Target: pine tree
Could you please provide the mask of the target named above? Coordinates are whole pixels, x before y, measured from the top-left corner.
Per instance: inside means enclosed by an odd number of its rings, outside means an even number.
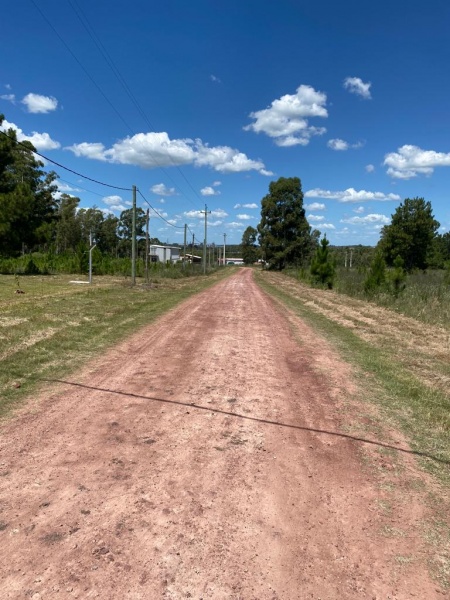
[[[262,199],[261,220],[258,226],[259,239],[263,258],[269,263],[269,268],[282,270],[289,264],[298,264],[303,262],[309,255],[311,251],[311,228],[305,216],[305,211],[303,207],[303,194],[300,179],[296,177],[281,178],[269,184],[269,194]]]
[[[315,255],[312,262],[310,271],[314,283],[325,285],[330,289],[332,289],[335,276],[335,266],[330,257],[329,248],[329,242],[325,235],[321,241],[319,246],[316,251]]]
[[[366,294],[371,295],[373,294],[383,286],[385,285],[386,281],[386,263],[380,250],[375,255],[375,256],[370,266],[368,274],[364,283],[364,290]]]

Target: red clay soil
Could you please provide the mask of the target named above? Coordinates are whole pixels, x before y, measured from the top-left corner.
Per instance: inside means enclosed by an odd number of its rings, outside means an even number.
[[[418,536],[382,536],[383,517],[374,507],[381,493],[377,480],[361,463],[361,441],[340,433],[340,399],[354,389],[349,368],[304,324],[299,323],[300,339],[294,335],[292,326],[254,282],[250,269],[243,270],[187,301],[106,354],[78,376],[73,377],[3,426],[0,442],[0,598],[68,599],[202,599],[227,600],[356,599],[399,600],[443,598],[438,585],[430,579]],[[422,508],[411,503],[394,508],[397,531],[421,519]],[[411,564],[400,557],[415,556]]]

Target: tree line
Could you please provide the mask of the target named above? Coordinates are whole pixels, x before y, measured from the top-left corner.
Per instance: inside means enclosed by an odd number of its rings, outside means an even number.
[[[119,218],[112,214],[106,214],[97,207],[86,209],[80,207],[80,199],[71,195],[58,193],[57,174],[53,171],[47,172],[43,170],[44,163],[36,158],[34,146],[28,141],[18,142],[16,130],[10,129],[0,136],[0,256],[7,257],[17,256],[25,252],[40,251],[55,254],[85,252],[91,237],[95,240],[99,252],[116,257],[129,257],[131,250],[132,226],[132,208],[122,211]],[[136,230],[140,250],[144,252],[145,242],[146,212],[138,207],[136,217]],[[160,243],[157,238],[152,238],[150,243]],[[0,114],[0,126],[5,117]]]
[[[288,267],[308,267],[313,281],[332,287],[335,274],[336,261],[332,258],[337,249],[331,249],[325,234],[322,239],[320,231],[311,227],[305,215],[301,182],[298,177],[282,178],[269,184],[269,193],[261,200],[261,219],[257,228],[247,227],[242,238],[242,255],[246,263],[250,264],[260,260],[270,269],[282,270]],[[450,232],[438,234],[440,224],[434,217],[431,203],[421,198],[407,198],[397,208],[392,216],[390,224],[383,227],[379,242],[371,254],[367,286],[367,290],[382,283],[385,279],[386,269],[391,269],[395,291],[400,291],[405,274],[419,269],[424,270],[428,268],[450,268]],[[360,253],[361,247],[356,247],[356,252]]]

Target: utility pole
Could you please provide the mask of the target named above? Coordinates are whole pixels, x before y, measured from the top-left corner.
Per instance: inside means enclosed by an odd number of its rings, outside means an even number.
[[[194,246],[195,236],[193,233],[192,240],[192,249],[191,260],[191,264],[192,266],[191,271],[193,271],[194,267]]]
[[[344,265],[344,267],[347,268],[347,249],[345,252]]]
[[[92,234],[92,232],[90,232],[89,237],[89,247],[90,245],[89,254],[89,284],[92,284],[92,253],[97,244],[93,245]]]
[[[222,235],[224,236],[223,253],[223,264],[225,267],[226,263],[226,240],[227,234],[225,233]]]
[[[136,282],[136,187],[134,184],[132,187],[133,196],[132,199],[132,254],[131,258],[132,266],[131,264],[132,270],[131,274],[132,282],[133,287]]]
[[[207,257],[206,259],[207,235],[207,214],[209,214],[212,212],[207,210],[207,206],[205,203],[205,210],[200,212],[204,212],[205,216],[204,233],[203,254],[203,271],[205,275],[206,273],[206,263]]]
[[[149,264],[148,266],[149,258],[149,223],[150,219],[149,214],[149,209],[147,209],[146,216],[146,247],[145,268],[145,273],[146,281],[148,284],[149,278],[149,269],[148,271]]]
[[[183,265],[183,269],[185,269],[186,265],[186,250],[187,232],[187,224],[185,224],[184,227],[184,256]]]
[[[350,269],[352,268],[352,264],[353,252],[353,248],[350,248]]]

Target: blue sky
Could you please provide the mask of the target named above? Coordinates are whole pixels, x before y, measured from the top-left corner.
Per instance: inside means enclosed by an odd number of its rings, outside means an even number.
[[[239,243],[246,226],[259,223],[261,201],[271,181],[281,176],[301,178],[308,220],[335,244],[377,244],[381,228],[404,198],[420,196],[431,202],[442,232],[450,231],[450,2],[446,0],[387,0],[295,1],[226,0],[154,1],[16,0],[2,7],[2,40],[0,48],[0,109],[9,125],[18,129],[19,139],[30,139],[42,154],[86,176],[126,189],[135,184],[146,199],[169,223],[153,215],[150,223],[151,235],[170,242],[182,242],[184,222],[203,241],[203,208],[208,205],[208,241]],[[95,206],[118,215],[130,206],[131,192],[101,186],[48,164],[60,175],[60,190],[79,196],[83,207]],[[146,210],[147,204],[138,194],[138,204]]]

